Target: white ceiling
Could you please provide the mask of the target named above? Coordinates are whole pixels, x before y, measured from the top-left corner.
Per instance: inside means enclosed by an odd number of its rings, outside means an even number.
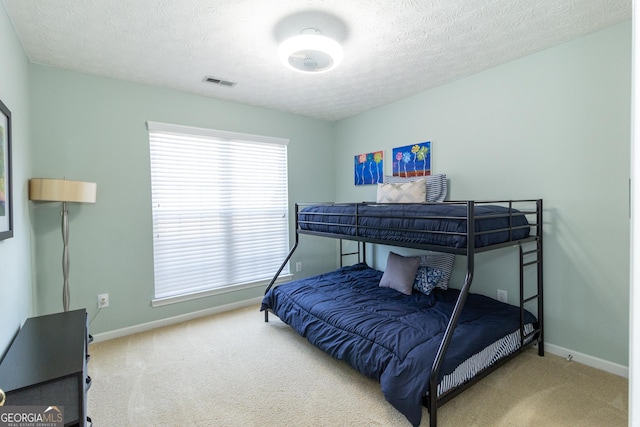
[[[631,19],[631,0],[218,0],[1,0],[31,62],[59,68],[172,88],[187,92],[329,120],[339,120],[423,91],[621,22]],[[278,42],[309,27],[314,27],[343,43],[345,58],[340,67],[329,72],[309,75],[287,70],[277,59]],[[237,83],[233,88],[203,82],[205,75]]]

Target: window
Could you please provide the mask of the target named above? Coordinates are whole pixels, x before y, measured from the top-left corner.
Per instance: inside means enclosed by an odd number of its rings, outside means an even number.
[[[153,229],[155,296],[152,305],[157,306],[221,292],[262,285],[270,280],[288,254],[289,239],[287,177],[287,148],[288,140],[153,122],[147,122],[149,132]],[[281,274],[288,275],[289,270],[287,265]]]

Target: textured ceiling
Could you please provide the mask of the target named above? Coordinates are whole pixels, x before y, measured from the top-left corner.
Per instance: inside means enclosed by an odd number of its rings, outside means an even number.
[[[631,0],[230,0],[1,0],[30,60],[34,63],[181,90],[202,95],[285,111],[326,120],[339,120],[420,92],[621,22],[631,19]],[[325,73],[308,75],[288,70],[277,59],[278,42],[309,27],[314,27],[343,43],[345,59],[339,68]],[[237,83],[232,88],[203,82],[205,75]]]

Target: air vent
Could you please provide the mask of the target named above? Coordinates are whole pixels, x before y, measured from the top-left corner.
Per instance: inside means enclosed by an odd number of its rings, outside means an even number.
[[[225,80],[224,80],[214,77],[209,76],[205,76],[204,80],[203,81],[205,82],[214,84],[222,86],[231,87],[235,86],[236,84],[237,83]]]

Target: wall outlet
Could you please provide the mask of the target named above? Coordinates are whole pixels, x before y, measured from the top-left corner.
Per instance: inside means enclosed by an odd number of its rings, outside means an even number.
[[[507,303],[507,291],[505,290],[498,289],[497,292],[497,300],[501,302]]]
[[[105,294],[99,294],[98,296],[97,307],[100,308],[104,308],[109,307],[109,294],[107,293]]]
[[[296,263],[295,268],[296,272],[301,272],[303,268],[302,267],[302,263],[303,262],[299,261],[297,262]]]

